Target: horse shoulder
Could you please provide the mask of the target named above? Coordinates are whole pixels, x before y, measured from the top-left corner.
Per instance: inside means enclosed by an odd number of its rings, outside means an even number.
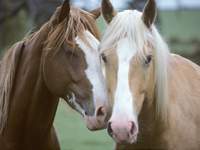
[[[179,55],[173,54],[172,54],[170,58],[169,74],[172,75],[173,75],[171,79],[174,81],[172,82],[177,82],[178,84],[176,85],[182,86],[178,88],[180,88],[184,91],[185,90],[187,90],[193,93],[196,92],[198,92],[200,97],[200,66],[199,66],[191,61]],[[180,89],[179,90],[180,92]]]
[[[169,148],[175,146],[177,150],[182,149],[199,149],[200,147],[199,141],[200,135],[200,129],[199,131],[200,123],[200,71],[200,67],[191,61],[179,55],[172,54],[170,55],[169,76],[169,89],[170,95],[169,102],[170,100],[169,107],[169,112],[170,116],[169,123],[170,124],[166,132],[166,138],[169,144]]]

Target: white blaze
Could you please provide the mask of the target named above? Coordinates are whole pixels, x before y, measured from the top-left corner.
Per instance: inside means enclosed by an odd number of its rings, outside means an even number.
[[[101,68],[100,59],[100,55],[98,50],[99,42],[90,32],[86,30],[83,34],[84,34],[85,38],[88,43],[84,43],[86,42],[77,36],[76,38],[76,42],[83,51],[85,55],[87,64],[87,68],[85,71],[86,74],[93,87],[93,97],[95,105],[96,106],[98,106],[99,103],[101,105],[105,103],[107,99],[106,87],[105,82]]]
[[[136,53],[136,50],[131,46],[129,41],[126,38],[119,41],[117,46],[118,66],[118,72],[117,87],[115,93],[115,97],[113,111],[112,116],[110,120],[117,120],[115,119],[122,121],[134,121],[137,125],[137,117],[136,113],[134,109],[133,101],[133,97],[130,90],[129,83],[129,73],[131,60]]]

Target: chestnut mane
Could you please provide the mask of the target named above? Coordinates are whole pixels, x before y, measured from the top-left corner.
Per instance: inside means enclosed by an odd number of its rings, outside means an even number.
[[[2,133],[6,125],[8,118],[9,114],[9,110],[13,87],[16,73],[18,65],[20,60],[20,57],[24,49],[28,49],[28,48],[32,51],[39,48],[47,54],[48,52],[54,50],[56,53],[60,49],[61,45],[66,41],[75,45],[75,37],[82,34],[86,30],[90,31],[95,37],[99,39],[100,37],[97,26],[96,27],[94,16],[87,12],[77,8],[71,7],[69,17],[67,17],[61,22],[57,24],[58,19],[61,9],[59,6],[49,21],[45,24],[37,31],[26,37],[20,42],[19,42],[6,52],[1,62],[0,71],[0,134]],[[26,43],[33,44],[30,46],[26,45]],[[43,56],[42,59],[46,59]]]

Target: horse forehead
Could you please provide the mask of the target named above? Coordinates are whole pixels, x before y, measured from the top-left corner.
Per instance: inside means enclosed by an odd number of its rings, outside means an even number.
[[[136,49],[130,42],[127,38],[123,38],[125,39],[122,39],[118,42],[116,51],[117,53],[119,63],[118,61],[119,66],[120,65],[123,64],[130,65],[130,63],[131,59],[135,56],[136,52]]]
[[[76,40],[76,42],[82,50],[86,55],[92,53],[94,54],[95,53],[97,54],[98,53],[99,41],[87,30],[86,30],[81,34],[83,35],[78,35],[75,40]]]
[[[99,61],[98,63],[99,57],[99,53],[98,51],[99,41],[87,30],[83,32],[82,35],[78,35],[75,40],[76,40],[76,42],[80,48],[83,52],[84,53],[86,62],[88,66],[87,69],[89,71],[88,74],[91,73],[93,73],[95,69],[96,70],[99,66]]]

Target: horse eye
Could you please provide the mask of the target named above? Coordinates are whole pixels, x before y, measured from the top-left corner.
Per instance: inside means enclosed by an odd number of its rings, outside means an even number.
[[[152,56],[150,55],[148,55],[145,60],[145,64],[149,64],[151,62],[152,58]]]
[[[107,61],[107,59],[105,54],[103,53],[102,52],[101,57],[105,64]]]

